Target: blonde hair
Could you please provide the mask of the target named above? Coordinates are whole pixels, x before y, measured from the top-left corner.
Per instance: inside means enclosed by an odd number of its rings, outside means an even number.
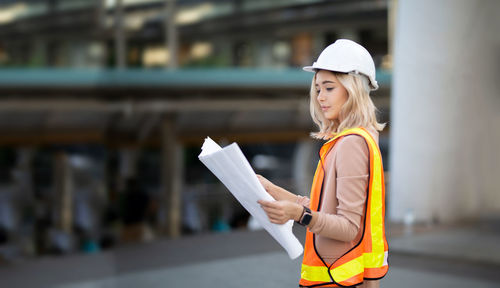
[[[317,99],[318,94],[316,88],[316,73],[313,78],[310,91],[310,111],[312,119],[318,127],[320,131],[311,133],[311,136],[318,139],[328,139],[332,137],[336,134],[346,129],[358,127],[372,128],[378,131],[382,131],[386,123],[378,123],[376,117],[377,109],[369,95],[370,91],[369,83],[366,76],[359,74],[351,74],[332,72],[348,92],[348,98],[340,110],[339,118],[340,122],[332,121],[325,118],[323,114],[319,103]]]

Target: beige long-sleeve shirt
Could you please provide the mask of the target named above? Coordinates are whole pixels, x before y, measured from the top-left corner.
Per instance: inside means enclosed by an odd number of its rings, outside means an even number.
[[[341,138],[326,156],[324,166],[324,172],[323,195],[317,220],[314,225],[308,227],[315,235],[316,249],[328,265],[332,263],[355,245],[360,239],[362,235],[362,225],[364,218],[364,212],[369,176],[369,152],[367,144],[361,136],[355,135],[351,135]],[[309,198],[298,196],[297,202],[302,205],[309,206]],[[378,131],[367,129],[370,133],[378,144]],[[365,281],[374,282],[378,285],[378,281]]]

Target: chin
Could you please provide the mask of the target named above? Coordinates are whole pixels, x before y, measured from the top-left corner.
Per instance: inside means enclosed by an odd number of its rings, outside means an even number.
[[[327,115],[325,115],[325,117],[327,120],[336,122],[338,121],[338,117],[334,117]]]

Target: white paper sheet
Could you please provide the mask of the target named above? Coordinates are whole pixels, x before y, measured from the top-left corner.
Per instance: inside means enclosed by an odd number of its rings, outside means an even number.
[[[200,161],[226,186],[233,195],[242,205],[271,235],[287,252],[290,258],[294,259],[302,254],[303,248],[301,244],[292,232],[293,220],[285,224],[281,225],[271,223],[264,211],[257,202],[261,199],[270,201],[274,200],[272,196],[266,192],[264,188],[260,183],[255,173],[237,144],[235,143],[222,148],[207,136],[202,147],[202,151],[199,156]]]

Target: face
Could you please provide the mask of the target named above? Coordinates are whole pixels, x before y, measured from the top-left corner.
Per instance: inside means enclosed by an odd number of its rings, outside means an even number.
[[[325,118],[331,121],[340,122],[339,117],[341,109],[344,104],[348,98],[348,92],[344,87],[338,80],[334,73],[326,70],[319,70],[316,74],[316,78],[315,85],[317,93],[317,101],[318,101],[322,111]]]

